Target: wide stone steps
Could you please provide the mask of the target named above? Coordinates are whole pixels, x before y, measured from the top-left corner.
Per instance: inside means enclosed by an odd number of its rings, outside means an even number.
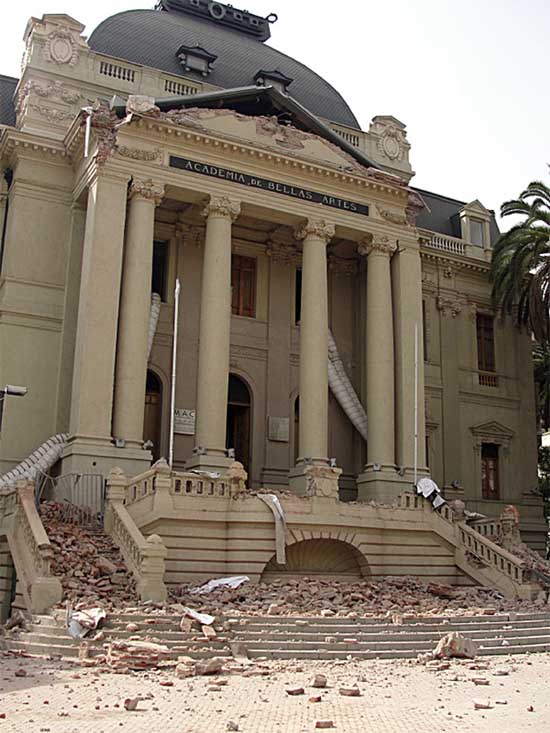
[[[274,659],[331,659],[410,658],[433,649],[440,638],[450,631],[458,631],[478,642],[480,655],[550,651],[550,613],[538,613],[467,617],[460,616],[403,618],[403,624],[393,624],[388,618],[340,618],[231,616],[220,620],[220,629],[224,621],[229,621],[230,631],[219,631],[217,639],[205,639],[200,631],[182,632],[179,627],[181,615],[159,616],[136,613],[111,615],[102,626],[106,638],[99,643],[86,639],[91,657],[104,653],[104,644],[136,636],[166,645],[170,650],[170,658],[175,660],[180,656],[202,658],[231,656],[230,642],[240,642],[252,660],[262,657]],[[26,631],[13,638],[5,637],[2,643],[5,649],[38,655],[57,655],[67,658],[78,658],[80,643],[68,635],[67,630],[50,616],[36,617]],[[126,626],[131,622],[137,624],[138,631],[127,631]]]

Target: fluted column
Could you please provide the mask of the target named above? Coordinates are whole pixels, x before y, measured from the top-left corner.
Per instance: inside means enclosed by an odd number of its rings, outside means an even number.
[[[161,203],[164,188],[150,179],[142,180],[134,179],[130,185],[128,216],[123,263],[115,383],[115,393],[113,419],[113,436],[125,440],[127,449],[141,447],[143,440],[144,401],[147,369],[148,332],[150,312],[155,208]]]
[[[188,467],[220,468],[225,464],[227,404],[230,344],[231,296],[231,244],[232,224],[240,212],[240,204],[225,197],[212,197],[202,213],[206,218],[206,226],[202,280],[199,340],[197,397],[196,404],[196,439],[195,456],[187,463]]]
[[[373,498],[365,494],[364,484],[367,479],[376,484],[390,476],[395,479],[395,385],[393,312],[390,259],[396,248],[396,243],[386,236],[374,235],[359,244],[359,253],[367,256],[366,327],[366,406],[368,422],[367,463],[364,473],[358,478],[359,498]],[[380,489],[376,486],[373,492],[374,498],[380,498]]]

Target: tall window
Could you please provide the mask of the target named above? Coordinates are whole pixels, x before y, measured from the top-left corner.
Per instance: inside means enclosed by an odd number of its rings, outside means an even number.
[[[472,218],[470,220],[470,235],[471,243],[477,246],[484,246],[484,223],[478,219]]]
[[[499,455],[499,446],[491,443],[483,443],[481,448],[482,476],[482,499],[500,499]]]
[[[427,335],[427,328],[426,305],[426,301],[422,300],[422,329],[423,349],[423,353],[424,361],[427,362],[428,360]]]
[[[154,241],[153,252],[152,281],[152,292],[156,293],[160,296],[162,301],[166,301],[166,287],[168,264],[168,242],[164,241]]]
[[[476,321],[477,327],[478,366],[479,371],[495,372],[495,354],[494,331],[494,324],[493,317],[489,315],[478,313]]]
[[[254,317],[255,313],[256,279],[256,258],[239,255],[232,255],[232,262],[231,278],[232,294],[232,315]]]

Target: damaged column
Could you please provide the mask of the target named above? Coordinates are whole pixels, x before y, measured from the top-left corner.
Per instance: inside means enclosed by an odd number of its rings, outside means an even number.
[[[206,228],[202,279],[198,366],[196,440],[193,457],[186,463],[186,468],[225,472],[231,463],[226,451],[226,429],[230,342],[231,296],[231,244],[232,224],[240,214],[240,204],[225,197],[213,197],[205,208]]]
[[[309,220],[297,235],[303,240],[302,292],[300,334],[299,402],[299,456],[296,466],[290,473],[290,488],[299,495],[317,493],[318,483],[315,478],[323,479],[323,486],[328,493],[337,495],[337,479],[340,471],[329,469],[328,448],[328,322],[327,263],[326,246],[335,233],[334,226],[323,220]],[[326,483],[333,472],[332,492],[328,490]]]

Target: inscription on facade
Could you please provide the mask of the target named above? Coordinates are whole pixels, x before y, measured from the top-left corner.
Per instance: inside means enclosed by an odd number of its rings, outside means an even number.
[[[365,216],[369,216],[369,206],[322,193],[283,183],[249,175],[244,173],[176,156],[170,156],[169,163],[171,167],[228,181],[242,185],[288,196],[310,202],[320,204],[352,213],[360,214]]]
[[[174,434],[194,435],[195,431],[196,411],[194,410],[182,408],[174,408]]]

